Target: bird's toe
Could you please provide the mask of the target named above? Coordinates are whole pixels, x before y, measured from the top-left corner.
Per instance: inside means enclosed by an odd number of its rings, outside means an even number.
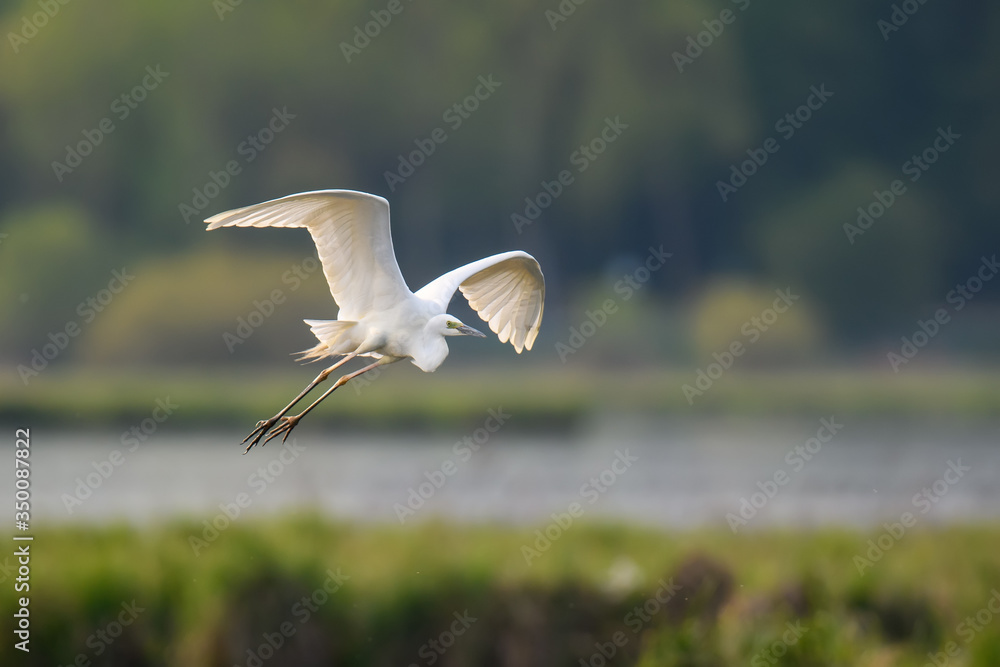
[[[276,417],[265,420],[262,420],[257,423],[253,431],[243,440],[241,444],[248,444],[244,452],[245,453],[249,452],[252,447],[258,444],[278,420]]]
[[[283,444],[292,430],[298,423],[301,417],[299,416],[286,416],[281,418],[281,423],[272,431],[268,435],[262,444],[265,445],[271,440],[283,434],[282,440]]]

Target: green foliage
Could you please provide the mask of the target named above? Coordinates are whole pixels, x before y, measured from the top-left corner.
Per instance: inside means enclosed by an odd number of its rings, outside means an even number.
[[[345,49],[376,8],[362,2],[225,3],[110,0],[92,8],[69,2],[26,43],[9,50],[0,73],[0,216],[9,220],[63,201],[62,217],[87,220],[86,267],[46,260],[56,279],[42,275],[35,255],[20,257],[14,232],[0,250],[2,268],[4,355],[23,357],[30,340],[71,316],[73,304],[54,298],[20,310],[10,276],[46,295],[52,279],[82,287],[112,264],[146,265],[151,258],[190,252],[206,243],[196,219],[227,208],[316,187],[357,188],[389,196],[398,216],[394,231],[401,266],[415,285],[447,268],[503,247],[523,246],[539,256],[562,304],[584,294],[617,254],[636,254],[652,243],[664,243],[676,258],[653,282],[648,297],[686,296],[721,272],[764,285],[791,282],[810,295],[815,314],[837,341],[867,340],[919,315],[971,271],[977,255],[996,246],[993,146],[995,91],[997,7],[985,5],[970,13],[946,4],[926,5],[886,42],[876,26],[891,8],[855,0],[815,7],[790,2],[720,3],[737,16],[699,57],[679,71],[674,56],[720,12],[720,4],[697,0],[629,6],[588,3],[554,26],[546,12],[558,6],[517,1],[490,6],[410,3],[359,52],[345,58]],[[857,244],[847,243],[842,226],[932,140],[937,127],[952,125],[962,137]],[[811,86],[824,84],[835,95],[724,204],[716,186],[767,137],[776,137],[775,123],[804,102]],[[564,168],[575,181],[520,235],[509,219]],[[146,361],[173,361],[178,347],[142,343],[151,318],[136,311],[117,320],[138,327],[113,338]],[[390,187],[384,176],[438,126],[449,135],[405,183]],[[619,117],[629,128],[581,173],[570,156],[599,134],[605,119]],[[107,117],[115,125],[79,167],[57,179],[52,166]],[[479,76],[493,76],[502,85],[456,128],[442,114],[474,92]],[[239,146],[267,125],[275,107],[295,116],[273,142],[250,158]],[[143,81],[148,65],[169,74],[126,116],[114,102]],[[217,173],[234,159],[241,170],[193,215],[182,214]],[[19,32],[36,1],[8,2],[0,17],[4,35]],[[219,304],[204,288],[190,297],[192,319]],[[84,357],[105,358],[110,343],[88,344]],[[272,245],[298,252],[297,241],[276,235]],[[552,307],[550,317],[574,319]]]
[[[457,364],[445,372],[428,375],[409,365],[392,366],[366,384],[349,385],[309,416],[311,428],[334,429],[393,430],[477,428],[486,409],[500,406],[517,417],[510,422],[518,429],[584,429],[595,414],[635,415],[653,419],[701,418],[705,416],[810,417],[821,414],[878,419],[923,417],[932,419],[991,418],[1000,411],[1000,380],[995,373],[959,371],[899,374],[845,370],[799,372],[735,369],[690,406],[680,387],[696,380],[696,371],[651,367],[625,372],[583,365],[565,369],[537,364],[523,358],[514,365],[464,368]],[[24,387],[15,371],[0,377],[0,421],[10,424],[37,423],[79,426],[83,424],[119,427],[147,418],[157,398],[169,397],[184,408],[171,416],[171,424],[228,426],[242,429],[283,406],[319,372],[315,366],[270,369],[236,363],[235,368],[163,369],[147,372],[97,370],[86,366],[73,371],[47,370]]]
[[[812,308],[802,294],[783,285],[777,287],[790,299],[799,298],[788,305],[774,289],[732,279],[720,278],[707,286],[695,305],[691,319],[691,337],[696,346],[699,361],[713,362],[712,353],[725,354],[735,341],[743,346],[739,364],[770,359],[801,360],[816,352],[822,339],[822,329],[812,312]],[[783,311],[774,310],[776,302]]]
[[[336,311],[317,260],[309,255],[297,256],[288,253],[250,254],[225,250],[217,243],[189,253],[150,260],[135,267],[137,278],[87,331],[80,344],[80,357],[89,364],[126,365],[154,358],[164,363],[201,363],[231,358],[238,362],[250,356],[285,362],[291,352],[310,346],[310,334],[301,317],[334,318]]]
[[[52,204],[9,211],[0,223],[0,232],[6,234],[1,248],[3,259],[0,263],[0,334],[9,348],[32,348],[50,342],[45,338],[46,331],[61,331],[69,320],[80,320],[77,310],[80,303],[94,291],[106,285],[114,268],[105,233],[87,213],[75,204]]]
[[[246,663],[247,655],[287,622],[294,631],[274,654],[275,663],[376,665],[422,663],[421,647],[447,629],[465,610],[475,620],[442,657],[444,665],[479,665],[505,654],[509,664],[574,665],[615,648],[614,664],[704,666],[739,664],[917,666],[952,640],[962,647],[958,665],[991,666],[1000,638],[1000,617],[984,623],[970,640],[956,627],[983,608],[996,585],[998,532],[991,526],[915,531],[862,578],[851,563],[852,555],[863,552],[868,535],[833,531],[806,533],[756,532],[745,537],[711,531],[673,533],[589,524],[572,527],[528,568],[519,547],[534,538],[530,528],[457,527],[429,522],[413,528],[332,525],[314,517],[288,517],[225,527],[195,553],[190,539],[207,535],[204,524],[185,522],[154,528],[51,528],[38,533],[32,547],[32,651],[21,664],[70,664],[79,652],[94,660],[96,645],[104,645],[98,664],[217,666]],[[109,646],[94,640],[132,602],[142,611]],[[0,591],[0,610],[9,619],[16,601],[11,586]],[[665,582],[681,588],[658,604],[649,602]],[[14,649],[9,641],[0,647],[0,660],[12,662]],[[314,601],[308,616],[302,598]],[[616,575],[627,562],[629,577]]]
[[[843,337],[873,325],[909,325],[913,320],[900,322],[899,313],[919,313],[926,302],[944,306],[943,271],[938,259],[948,249],[947,220],[919,187],[907,182],[908,189],[893,202],[880,217],[860,218],[859,207],[883,210],[874,192],[887,193],[891,182],[900,178],[900,173],[883,172],[866,165],[856,164],[764,211],[752,227],[763,232],[750,239],[769,274],[804,291],[807,302],[824,304],[832,328]],[[887,307],[886,296],[891,295],[895,307]]]

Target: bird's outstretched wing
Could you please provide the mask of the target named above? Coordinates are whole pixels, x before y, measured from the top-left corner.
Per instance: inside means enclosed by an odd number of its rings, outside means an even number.
[[[498,336],[501,342],[510,341],[519,354],[525,347],[530,350],[538,334],[544,307],[545,283],[539,264],[531,255],[521,251],[512,251],[495,255],[473,262],[443,275],[417,291],[417,296],[437,304],[444,312],[457,290],[461,290],[471,306]]]
[[[297,194],[217,214],[207,219],[208,230],[224,227],[305,227],[313,238],[332,294],[340,308],[338,318],[342,320],[360,320],[366,313],[390,308],[411,295],[398,267],[392,245],[389,220],[389,204],[385,199],[370,194],[347,190],[323,190]]]

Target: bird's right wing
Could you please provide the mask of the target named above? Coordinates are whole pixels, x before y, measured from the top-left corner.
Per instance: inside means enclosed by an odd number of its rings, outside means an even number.
[[[365,193],[347,190],[325,190],[296,194],[258,204],[221,213],[207,219],[208,230],[224,227],[305,227],[314,240],[332,294],[340,308],[338,318],[342,320],[358,320],[371,311],[388,309],[411,295],[400,272],[393,252],[389,221],[389,204],[385,199]]]
[[[447,273],[420,289],[415,295],[434,303],[444,312],[457,290],[461,290],[471,306],[498,336],[501,342],[510,341],[519,354],[524,348],[530,350],[538,334],[543,313],[545,289],[544,278],[537,260],[523,251],[512,251],[491,256],[471,263]]]

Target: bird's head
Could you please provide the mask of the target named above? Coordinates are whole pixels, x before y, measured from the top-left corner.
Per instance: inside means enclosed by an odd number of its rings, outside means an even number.
[[[443,314],[434,317],[428,324],[430,329],[438,333],[443,336],[455,336],[466,335],[478,337],[485,337],[485,334],[463,323],[455,316],[448,314]]]

